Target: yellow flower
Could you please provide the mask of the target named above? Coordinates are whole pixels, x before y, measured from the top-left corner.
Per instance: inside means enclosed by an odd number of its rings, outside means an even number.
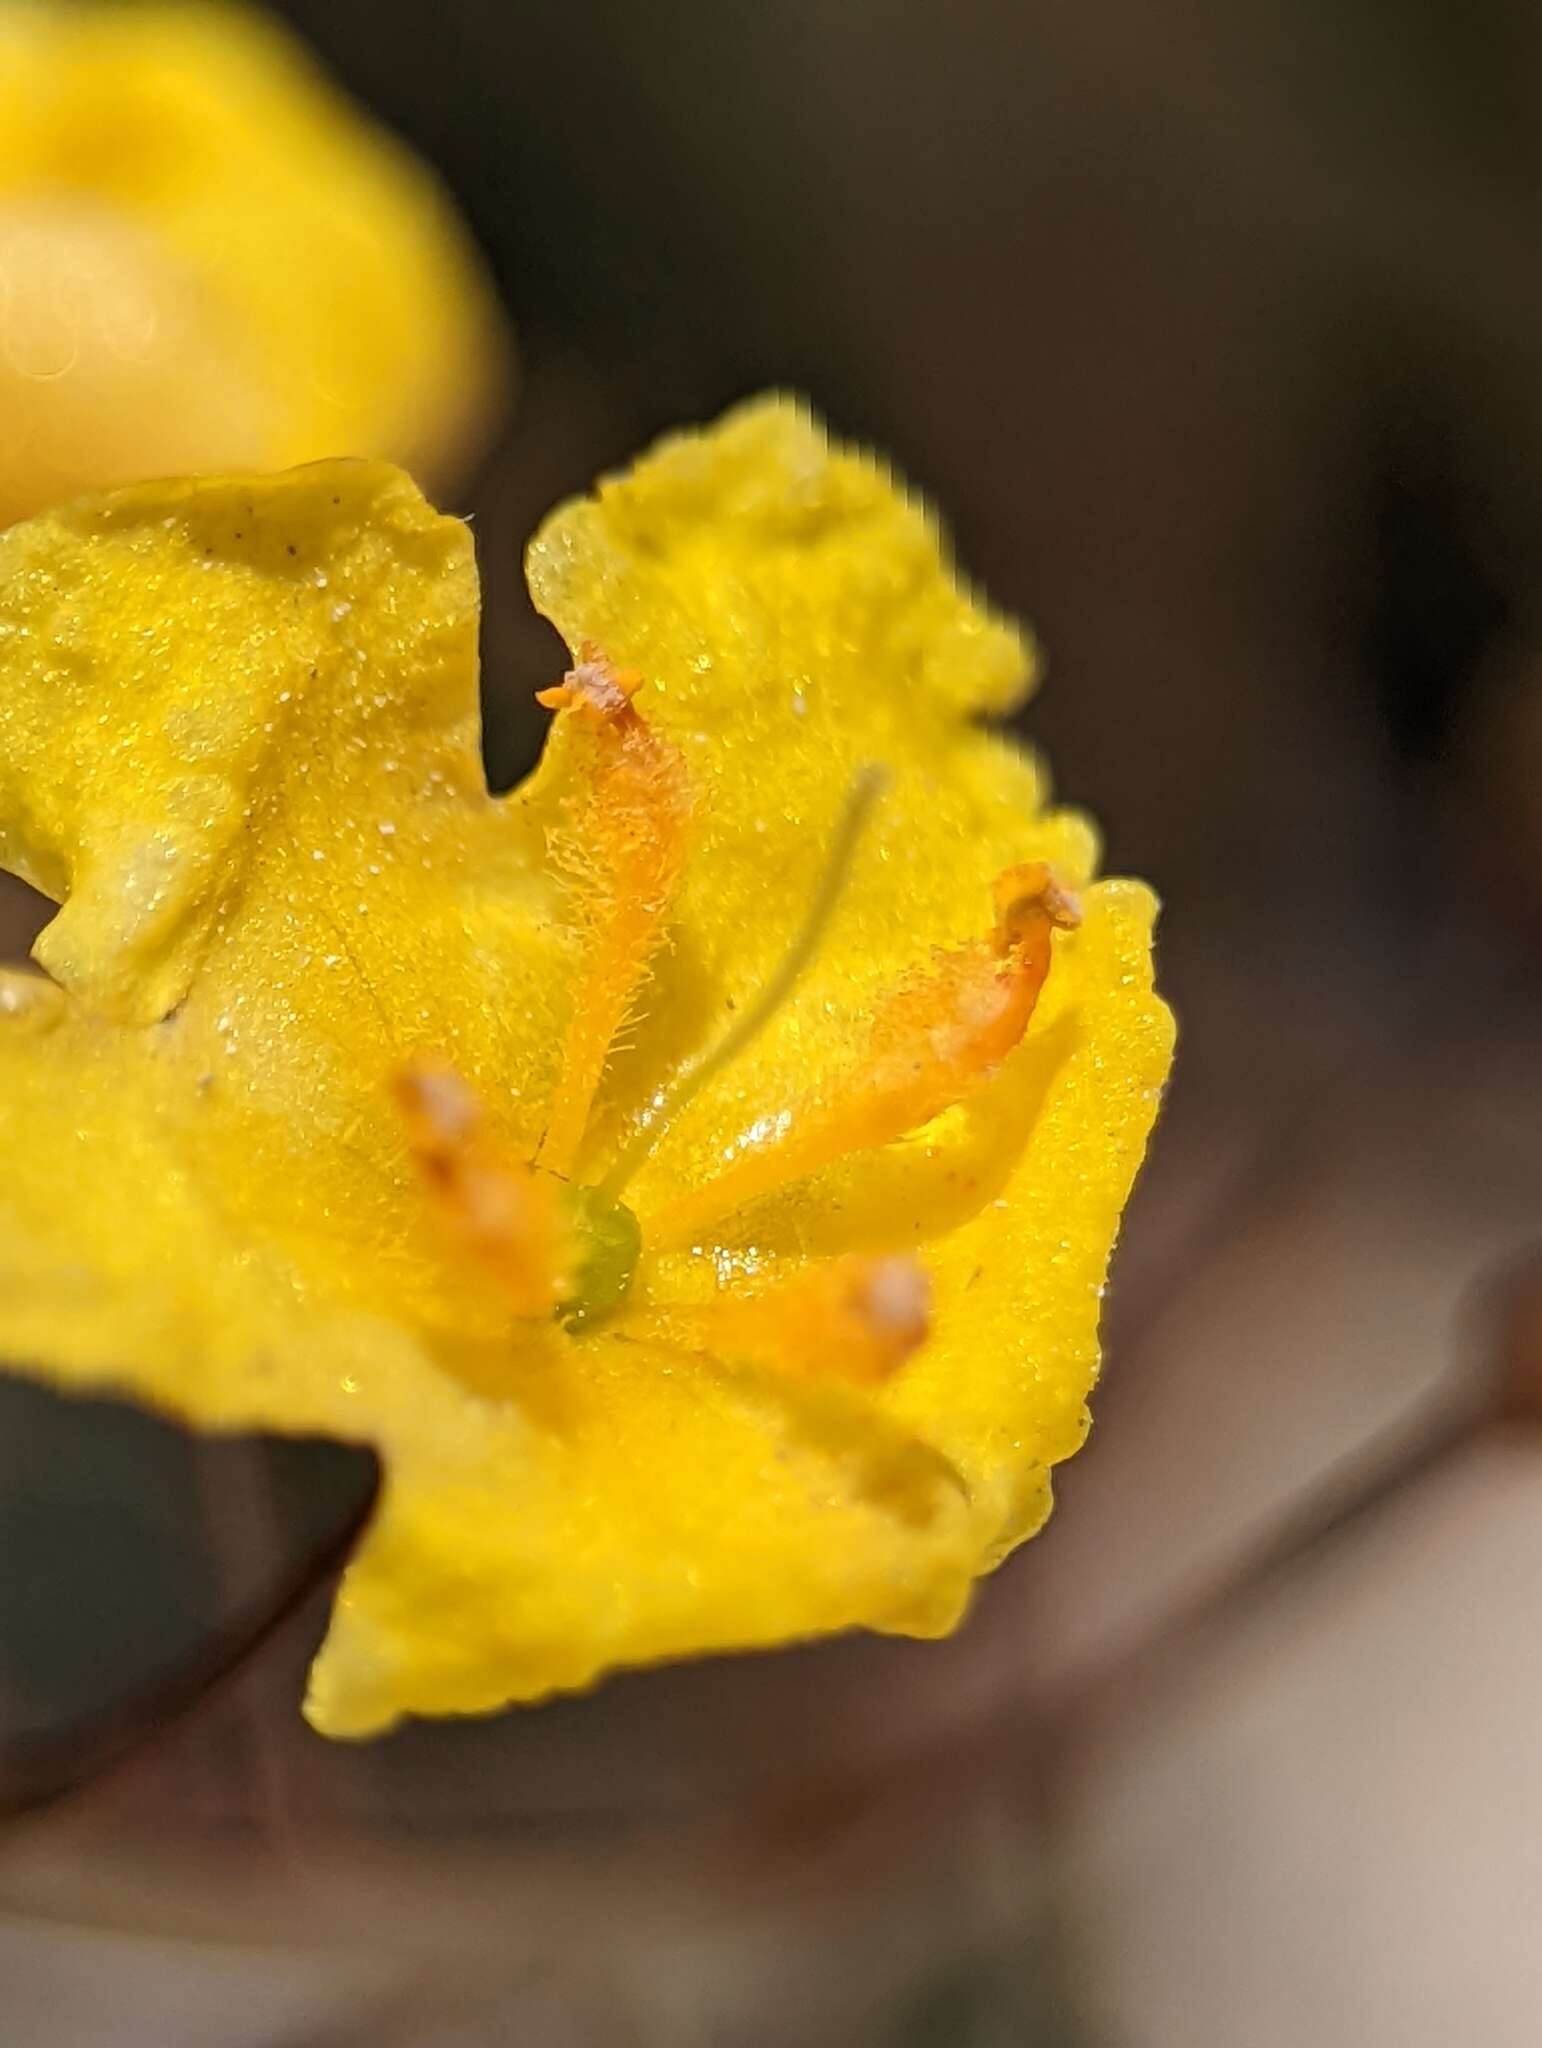
[[[406,1713],[472,1712],[587,1684],[607,1668],[860,1626],[922,1636],[953,1627],[975,1578],[1042,1522],[1052,1466],[1083,1441],[1105,1261],[1170,1057],[1170,1019],[1150,987],[1151,896],[1133,882],[1095,882],[1087,821],[1044,804],[1032,761],[975,721],[1017,702],[1027,671],[1021,638],[959,590],[926,514],[788,400],[771,399],[673,440],[546,523],[528,555],[534,599],[577,650],[540,768],[509,798],[487,795],[478,751],[475,574],[469,533],[383,464],[330,463],[268,479],[141,486],[49,515],[0,537],[0,859],[63,905],[36,947],[48,979],[12,968],[0,992],[0,1356],[69,1388],[123,1388],[202,1427],[325,1433],[377,1446],[386,1472],[378,1513],[345,1577],[306,1708],[328,1734],[369,1734]]]
[[[484,432],[500,375],[499,318],[475,257],[444,196],[402,147],[366,124],[287,37],[254,14],[209,4],[58,4],[58,0],[0,0],[0,524],[93,488],[140,477],[297,463],[332,454],[386,455],[425,479],[449,475]]]

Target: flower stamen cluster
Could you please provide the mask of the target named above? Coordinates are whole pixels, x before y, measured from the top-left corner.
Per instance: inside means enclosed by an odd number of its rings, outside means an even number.
[[[669,1113],[648,1115],[600,1185],[572,1184],[567,1171],[584,1150],[591,1111],[620,1021],[633,1013],[655,949],[664,944],[670,895],[685,860],[691,813],[690,783],[678,748],[654,731],[635,703],[644,680],[587,642],[579,663],[537,701],[578,726],[589,753],[587,795],[565,848],[585,935],[583,964],[554,1099],[533,1157],[526,1161],[491,1149],[480,1104],[447,1063],[419,1058],[397,1070],[392,1085],[408,1122],[411,1152],[465,1251],[496,1276],[515,1319],[557,1317],[576,1334],[623,1309],[645,1243],[680,1244],[737,1210],[852,1154],[885,1145],[930,1122],[992,1076],[1026,1031],[1051,964],[1051,932],[1076,928],[1080,911],[1043,862],[1017,864],[994,882],[997,923],[981,940],[941,953],[877,1003],[863,1052],[837,1075],[816,1077],[796,1100],[760,1117],[728,1149],[722,1172],[643,1225],[618,1194],[684,1104],[768,1023],[818,946],[879,784],[859,777],[816,892],[815,912],[744,1021],[661,1092]],[[926,1338],[930,1288],[918,1258],[841,1258],[796,1280],[688,1317],[730,1354],[807,1372],[811,1359],[836,1376],[871,1385],[898,1369]]]

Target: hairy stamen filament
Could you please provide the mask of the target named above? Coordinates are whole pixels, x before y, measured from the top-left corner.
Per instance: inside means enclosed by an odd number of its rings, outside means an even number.
[[[557,1085],[535,1161],[559,1177],[571,1175],[610,1050],[630,1011],[657,944],[682,866],[690,804],[684,764],[677,748],[650,727],[631,702],[642,681],[634,672],[615,670],[595,646],[585,644],[579,664],[538,700],[575,724],[575,740],[586,748],[587,789],[573,813],[570,831],[553,851],[571,874],[580,913],[588,926],[581,975],[560,1058]]]

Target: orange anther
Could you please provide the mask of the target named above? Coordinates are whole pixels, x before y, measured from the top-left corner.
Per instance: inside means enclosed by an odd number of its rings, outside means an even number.
[[[527,1165],[504,1155],[488,1136],[482,1106],[474,1092],[447,1064],[421,1057],[395,1071],[389,1085],[405,1120],[410,1153],[454,1234],[497,1281],[515,1316],[544,1317],[553,1314],[566,1283],[566,1234],[554,1185]]]
[[[851,1255],[816,1265],[793,1280],[745,1297],[728,1297],[703,1308],[669,1313],[666,1319],[676,1333],[698,1339],[730,1363],[749,1364],[792,1376],[870,1386],[885,1383],[927,1339],[930,1315],[930,1281],[924,1269],[914,1257]]]
[[[554,686],[536,693],[536,701],[547,709],[572,711],[587,722],[601,723],[622,713],[641,687],[643,679],[639,671],[615,668],[594,642],[583,643],[580,661]]]
[[[1037,939],[1046,920],[1054,929],[1073,930],[1081,923],[1080,906],[1074,894],[1063,887],[1044,862],[1029,862],[1009,868],[996,878],[992,891],[998,922],[992,937],[998,951],[1003,954]]]

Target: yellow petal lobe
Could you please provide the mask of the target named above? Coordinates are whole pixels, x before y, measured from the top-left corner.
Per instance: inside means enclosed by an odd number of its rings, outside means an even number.
[[[219,923],[247,893],[264,849],[282,841],[289,864],[337,862],[332,802],[339,790],[383,821],[399,790],[417,795],[432,777],[447,793],[480,791],[475,688],[476,582],[466,529],[432,514],[406,479],[384,465],[338,463],[274,478],[146,487],[83,503],[0,534],[0,861],[64,906],[39,943],[38,957],[60,981],[108,1013],[149,1023],[184,998]],[[297,827],[307,835],[302,855],[287,840]]]

